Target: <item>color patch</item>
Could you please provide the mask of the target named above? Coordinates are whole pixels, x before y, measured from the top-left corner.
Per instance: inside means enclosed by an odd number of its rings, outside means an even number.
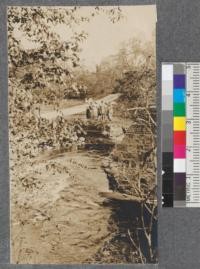
[[[173,193],[173,181],[171,180],[164,180],[163,183],[163,192],[167,194]]]
[[[170,80],[166,81],[162,81],[162,89],[163,95],[168,95],[172,96],[173,94],[173,80]]]
[[[174,134],[174,144],[179,145],[185,145],[186,143],[186,131],[175,131]]]
[[[179,89],[175,88],[173,93],[173,97],[174,103],[185,103],[186,101],[186,94],[185,89]]]
[[[176,173],[175,175],[175,179],[176,185],[181,185],[185,184],[186,177],[186,173]]]
[[[174,159],[174,173],[185,173],[186,171],[186,160],[184,159]]]
[[[172,64],[168,64],[166,65],[162,65],[162,81],[169,81],[169,80],[173,81],[173,66]]]
[[[175,74],[174,77],[174,88],[180,88],[178,89],[182,88],[185,88],[185,74]]]
[[[174,188],[175,190],[174,195],[174,199],[180,203],[180,201],[182,201],[182,205],[180,206],[185,206],[186,194],[186,173],[176,173],[174,176]]]
[[[174,103],[174,116],[185,116],[186,114],[186,107],[185,103]]]
[[[166,96],[163,96],[162,101],[162,110],[172,111],[173,109],[173,100],[172,96],[168,95],[164,95]]]
[[[186,118],[184,117],[174,117],[174,131],[182,131],[186,130]]]
[[[174,145],[174,158],[182,158],[182,159],[186,158],[186,146],[184,145]]]

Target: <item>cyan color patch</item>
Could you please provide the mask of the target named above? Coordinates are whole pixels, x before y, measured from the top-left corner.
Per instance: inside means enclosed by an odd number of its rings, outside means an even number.
[[[185,103],[186,101],[186,93],[185,89],[174,89],[173,100],[174,98],[174,103]]]

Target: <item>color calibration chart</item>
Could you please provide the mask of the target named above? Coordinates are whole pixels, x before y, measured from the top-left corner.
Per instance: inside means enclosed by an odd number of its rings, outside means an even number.
[[[163,207],[200,207],[200,63],[162,63],[162,117],[161,121],[162,165],[162,203]]]

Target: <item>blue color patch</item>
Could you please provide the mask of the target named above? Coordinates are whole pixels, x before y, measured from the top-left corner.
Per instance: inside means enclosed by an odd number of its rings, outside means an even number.
[[[185,103],[186,101],[186,93],[185,89],[174,89],[173,93],[173,97],[174,103]]]
[[[173,85],[174,83],[174,88],[178,88],[180,89],[185,88],[185,81],[186,79],[184,74],[175,74],[174,76],[174,80],[172,81],[174,81]]]

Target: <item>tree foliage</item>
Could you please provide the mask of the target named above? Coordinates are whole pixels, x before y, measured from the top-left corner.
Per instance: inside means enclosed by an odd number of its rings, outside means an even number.
[[[120,9],[113,8],[105,11],[103,8],[97,7],[94,10],[89,16],[83,16],[78,13],[80,7],[75,7],[70,8],[56,7],[58,8],[30,7],[9,7],[8,12],[8,38],[9,62],[13,68],[37,62],[40,62],[42,67],[46,66],[46,61],[51,61],[57,69],[59,60],[65,63],[70,63],[75,68],[78,64],[79,60],[78,53],[80,50],[80,43],[86,39],[87,33],[83,31],[77,32],[73,30],[74,27],[84,22],[89,22],[93,17],[101,12],[106,12],[113,23],[120,19],[121,14]],[[28,40],[36,44],[38,48],[28,51],[22,47],[21,41],[15,37],[14,33],[16,29],[19,29]],[[73,35],[66,41],[63,40],[56,31],[55,26],[64,25],[73,31]]]

